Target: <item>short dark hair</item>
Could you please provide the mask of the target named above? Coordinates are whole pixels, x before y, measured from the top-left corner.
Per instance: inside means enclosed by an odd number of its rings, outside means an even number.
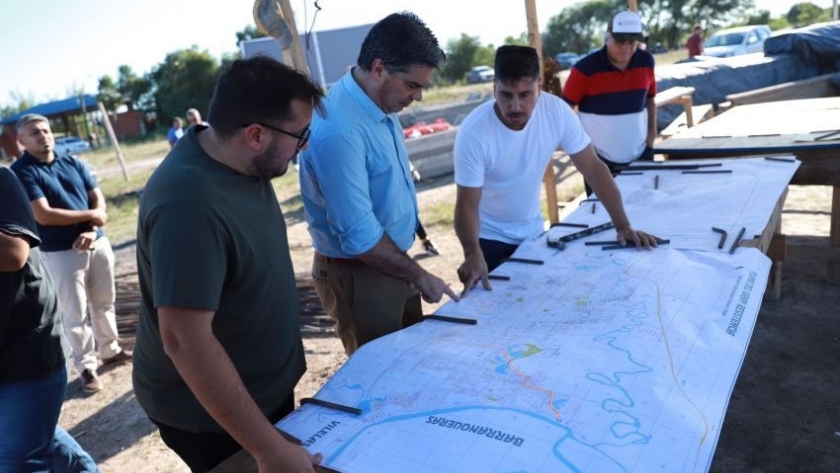
[[[446,59],[446,55],[440,47],[436,37],[421,19],[411,12],[401,12],[389,15],[375,24],[368,33],[363,41],[357,61],[357,66],[366,71],[370,71],[375,59],[379,59],[383,61],[389,73],[405,72],[413,65],[423,65],[433,68],[440,68]]]
[[[286,121],[292,119],[291,102],[296,99],[311,103],[320,113],[324,113],[322,102],[324,93],[321,87],[304,74],[265,55],[258,55],[248,59],[236,60],[219,76],[209,107],[207,121],[219,136],[223,138],[231,137],[245,124],[277,120]]]
[[[540,66],[539,57],[536,49],[528,46],[510,45],[505,45],[498,48],[496,52],[494,67],[495,71],[495,80],[505,83],[519,80],[527,78],[534,79],[538,79],[540,74]]]

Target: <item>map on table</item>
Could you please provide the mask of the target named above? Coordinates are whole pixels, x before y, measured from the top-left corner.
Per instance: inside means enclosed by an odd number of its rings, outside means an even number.
[[[679,169],[647,170],[635,173],[632,166],[617,176],[616,181],[621,193],[625,210],[634,227],[670,240],[670,248],[690,249],[715,252],[727,252],[740,229],[745,228],[743,238],[749,240],[762,233],[771,217],[775,207],[801,163],[792,156],[769,159],[762,157],[719,160],[669,161],[654,164],[636,163],[635,166],[705,166],[688,172]],[[585,202],[563,221],[593,225],[609,221],[609,216],[601,203]],[[728,243],[723,249],[717,249],[721,235],[712,231],[712,226],[728,232]],[[554,227],[550,232],[554,237],[580,230],[568,227]],[[614,231],[601,234],[613,237]]]
[[[492,281],[493,291],[477,288],[459,303],[448,302],[436,314],[478,320],[475,325],[429,320],[362,346],[314,397],[361,410],[361,416],[310,404],[303,405],[276,425],[299,439],[310,452],[324,453],[324,466],[345,473],[417,472],[421,473],[708,472],[731,392],[745,355],[767,281],[770,261],[756,249],[741,248],[734,254],[669,249],[604,251],[597,247],[571,246],[562,252],[546,247],[544,239],[525,242],[514,256],[541,259],[545,265],[505,262],[493,274],[510,276],[510,281]]]

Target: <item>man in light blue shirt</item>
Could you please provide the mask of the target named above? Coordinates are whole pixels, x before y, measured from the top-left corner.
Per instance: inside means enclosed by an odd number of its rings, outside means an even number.
[[[327,114],[313,118],[311,139],[308,150],[301,155],[300,183],[307,221],[316,251],[312,271],[316,290],[327,313],[336,320],[336,327],[348,355],[367,342],[415,323],[422,318],[421,296],[428,302],[437,303],[445,294],[457,301],[457,296],[443,280],[427,272],[405,253],[413,244],[418,221],[417,203],[401,126],[395,114],[416,100],[422,100],[422,93],[431,81],[433,72],[446,59],[434,35],[420,19],[411,13],[391,14],[373,26],[363,43],[356,66],[331,88],[326,99]]]

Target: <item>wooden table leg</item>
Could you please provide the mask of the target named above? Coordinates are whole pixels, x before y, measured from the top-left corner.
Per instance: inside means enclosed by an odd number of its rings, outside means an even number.
[[[545,171],[543,180],[547,201],[548,216],[551,224],[558,223],[559,221],[559,214],[557,201],[556,182],[553,159],[551,159]]]
[[[833,248],[840,248],[840,186],[834,186],[832,196],[831,225],[829,239],[829,246]],[[832,283],[840,283],[840,260],[830,259],[828,262],[827,280]]]

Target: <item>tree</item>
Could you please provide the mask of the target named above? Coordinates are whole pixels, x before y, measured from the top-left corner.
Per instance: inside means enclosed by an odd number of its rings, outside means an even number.
[[[103,103],[107,110],[114,110],[125,101],[122,95],[117,91],[117,87],[112,78],[108,75],[104,75],[98,79],[98,89],[97,100]]]
[[[118,69],[118,76],[116,86],[117,91],[131,110],[135,108],[144,109],[150,109],[154,108],[154,100],[150,93],[152,87],[152,83],[149,77],[138,77],[129,65],[121,65]]]
[[[259,38],[268,36],[258,29],[257,29],[255,25],[247,25],[243,30],[236,32],[236,39],[237,37],[236,46],[238,47],[240,42],[247,40]]]
[[[789,24],[798,27],[806,26],[817,22],[830,21],[831,17],[830,9],[823,9],[812,3],[808,2],[804,2],[793,5],[785,16]]]
[[[626,4],[612,0],[592,0],[584,3],[574,5],[564,9],[557,15],[549,19],[542,41],[545,54],[553,56],[558,53],[567,51],[572,52],[584,53],[596,46],[602,44],[602,37],[606,33],[609,20],[619,9],[626,8]]]
[[[186,110],[193,107],[205,111],[213,92],[219,71],[219,62],[205,50],[200,51],[195,47],[174,52],[167,55],[164,62],[155,67],[149,76],[154,86],[154,99],[159,120],[166,124],[175,117],[183,116]]]
[[[447,60],[445,65],[440,74],[442,77],[450,82],[455,82],[461,80],[469,69],[475,65],[476,56],[478,52],[482,47],[478,37],[462,34],[459,39],[449,41],[446,48]]]
[[[757,13],[749,15],[746,20],[745,25],[759,25],[770,24],[771,22],[770,12],[767,10],[759,10]]]
[[[640,12],[649,29],[651,42],[659,41],[672,47],[684,45],[685,39],[691,32],[695,23],[699,23],[708,29],[737,22],[747,16],[754,8],[753,0],[651,0],[646,3],[640,3]]]
[[[33,107],[37,104],[34,94],[30,93],[26,95],[16,92],[10,92],[9,96],[11,99],[11,104],[0,106],[0,117],[7,117],[16,114]]]

